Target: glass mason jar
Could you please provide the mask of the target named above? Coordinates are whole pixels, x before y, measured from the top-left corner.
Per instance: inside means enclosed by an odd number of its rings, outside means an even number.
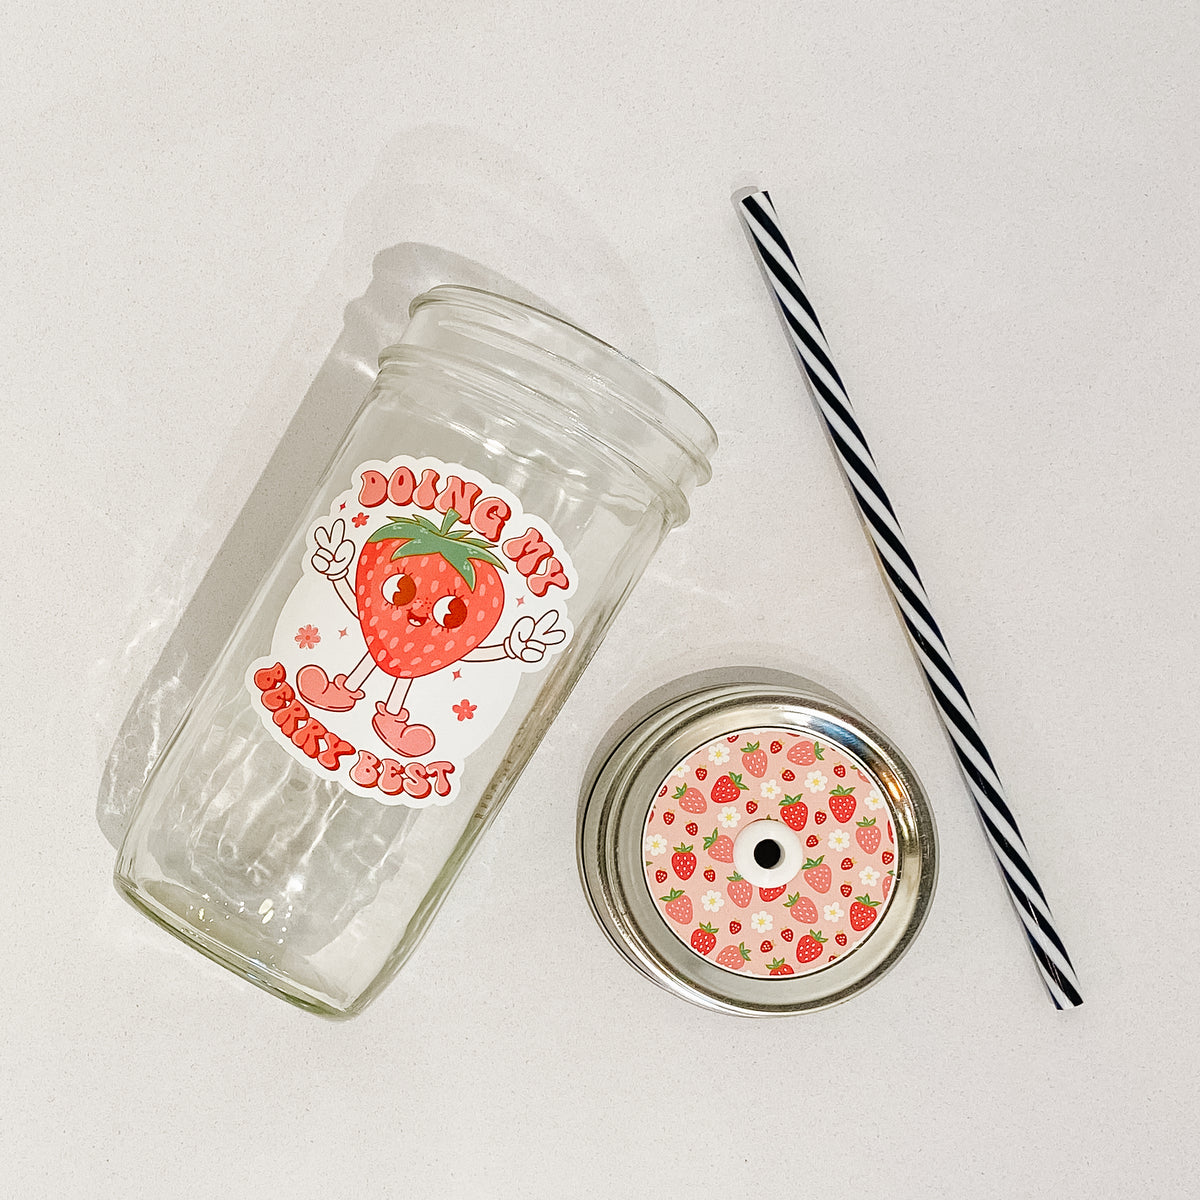
[[[682,395],[607,345],[563,321],[508,299],[464,287],[442,286],[416,299],[403,339],[382,354],[377,380],[294,530],[147,780],[118,853],[115,884],[140,910],[207,955],[279,997],[328,1016],[352,1016],[370,1002],[403,965],[667,531],[686,520],[691,489],[707,481],[716,434]]]

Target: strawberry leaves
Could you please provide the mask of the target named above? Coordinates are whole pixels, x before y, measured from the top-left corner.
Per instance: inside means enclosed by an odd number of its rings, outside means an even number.
[[[403,542],[391,555],[392,560],[439,553],[462,578],[470,590],[474,592],[476,581],[474,561],[485,562],[503,571],[507,570],[505,564],[492,553],[495,544],[468,535],[472,532],[470,525],[455,531],[452,527],[462,519],[453,508],[447,512],[440,528],[424,516],[396,517],[390,515],[388,523],[380,527],[367,539],[368,543],[399,539]]]

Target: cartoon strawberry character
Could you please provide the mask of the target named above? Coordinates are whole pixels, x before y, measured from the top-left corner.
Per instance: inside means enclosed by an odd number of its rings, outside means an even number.
[[[894,881],[894,871],[889,871],[882,881],[882,887],[885,900],[889,894]]]
[[[855,788],[846,788],[842,786],[837,786],[829,793],[829,808],[835,819],[842,824],[848,823],[853,816],[856,806],[856,799],[853,794]]]
[[[729,934],[736,936],[740,932],[742,927],[740,921],[736,920],[731,920],[728,927]]]
[[[752,776],[756,778],[762,778],[766,773],[768,766],[768,756],[760,747],[760,742],[756,741],[741,747],[742,761],[745,770]]]
[[[785,901],[789,908],[789,912],[792,918],[802,925],[815,925],[818,920],[818,912],[815,904],[811,898],[797,892],[789,895]]]
[[[729,773],[718,779],[711,790],[710,795],[714,803],[721,804],[737,803],[741,790],[748,790],[748,786],[743,783],[741,774]]]
[[[728,878],[727,893],[734,904],[741,908],[745,908],[749,906],[753,898],[753,886],[736,872]]]
[[[890,865],[894,860],[894,853],[891,851],[885,851],[881,856],[882,865]]]
[[[832,873],[830,867],[823,863],[824,855],[814,859],[806,859],[803,865],[803,873],[805,880],[812,889],[821,894],[828,893],[832,883]]]
[[[785,941],[789,943],[793,940],[795,935],[793,930],[790,928],[784,928],[780,933],[781,938]]]
[[[880,902],[863,895],[855,898],[854,902],[851,906],[849,915],[852,929],[860,932],[872,925],[878,915],[877,910]]]
[[[748,815],[752,815],[756,812],[758,807],[757,802],[751,800],[746,802],[746,811]]]
[[[698,825],[694,822],[689,822],[685,827],[685,832],[690,836],[695,837],[698,833]]]
[[[706,867],[702,875],[707,882],[715,882],[716,878],[716,874],[714,869],[710,867]]]
[[[345,712],[365,696],[363,685],[377,668],[394,679],[386,701],[377,701],[372,725],[381,740],[395,753],[412,759],[431,752],[437,739],[429,725],[410,723],[405,703],[413,681],[462,661],[479,662],[510,660],[541,662],[548,648],[566,640],[557,610],[518,618],[502,642],[484,644],[497,625],[504,606],[503,562],[493,553],[496,545],[476,536],[451,508],[439,527],[424,516],[392,517],[369,536],[358,555],[353,585],[348,578],[357,548],[341,518],[314,531],[316,547],[310,561],[314,569],[329,580],[345,607],[358,619],[368,651],[349,672],[331,678],[314,662],[297,671],[297,691],[309,706],[326,711]]]
[[[675,813],[672,811],[665,811],[662,816],[662,820],[665,825],[669,825],[673,823],[675,819]]]
[[[705,781],[708,773],[706,767],[698,767],[695,771],[696,779],[701,782]]]
[[[720,965],[729,969],[738,970],[750,959],[750,952],[745,948],[744,943],[739,943],[736,947],[731,945],[723,948],[717,957],[716,962]]]
[[[841,764],[836,764],[833,769],[835,776],[839,778],[844,778],[846,774],[846,770],[845,766]]]
[[[770,752],[773,754],[777,754],[783,751],[783,744],[780,740],[771,741],[770,748]]]
[[[717,929],[709,923],[703,923],[692,933],[690,943],[693,949],[702,955],[707,956],[716,945],[716,939]]]
[[[795,778],[795,774],[791,769],[786,769],[781,773],[781,777],[784,782],[792,782]]]
[[[876,823],[876,818],[863,818],[857,822],[856,839],[861,848],[868,854],[872,854],[878,849],[881,839],[881,832]]]
[[[775,976],[790,975],[794,975],[794,969],[781,958],[778,958],[771,961],[768,965],[769,974]]]
[[[777,898],[784,893],[787,887],[781,886],[776,887],[759,888],[759,895],[762,902],[769,903]]]
[[[717,862],[733,863],[734,848],[732,839],[727,835],[719,833],[716,827],[711,834],[705,837],[703,845],[710,858]]]
[[[840,893],[844,898],[848,898],[852,895],[853,889],[852,885],[848,882],[847,882],[840,885]]]
[[[838,932],[835,936],[835,941],[839,947],[847,946],[848,938],[845,932]]]
[[[681,890],[672,888],[667,896],[660,897],[660,900],[665,902],[665,912],[668,917],[681,924],[690,924],[693,914],[692,900]]]
[[[786,756],[788,761],[800,766],[812,766],[815,762],[824,758],[819,742],[801,741],[791,747]]]
[[[769,939],[761,942],[760,947],[760,952],[764,954],[770,954],[773,950],[773,944]]]
[[[825,823],[828,814],[823,810],[818,810],[814,815],[814,823],[818,825]]]
[[[667,871],[660,869],[655,872],[655,878],[657,883],[660,884],[667,882],[668,876]]]
[[[822,946],[827,940],[820,931],[813,929],[799,940],[796,947],[797,955],[797,960],[801,965],[811,962],[821,957],[823,951]]]
[[[673,798],[678,801],[680,809],[697,815],[705,812],[707,808],[707,802],[702,793],[697,789],[680,785],[673,794]]]
[[[813,834],[806,839],[806,846],[811,849],[816,847],[819,845],[820,839],[817,835]]]
[[[789,827],[796,831],[802,831],[808,819],[808,808],[800,795],[791,796],[785,795],[780,802],[780,816]]]

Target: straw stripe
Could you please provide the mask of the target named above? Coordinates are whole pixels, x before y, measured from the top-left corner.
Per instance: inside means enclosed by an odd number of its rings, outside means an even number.
[[[1026,847],[944,639],[930,609],[928,597],[892,505],[878,477],[876,464],[831,356],[821,324],[805,292],[798,266],[782,233],[767,191],[757,191],[740,197],[740,209],[807,377],[837,458],[858,505],[860,515],[964,777],[987,840],[1023,928],[1031,952],[1050,997],[1058,1009],[1082,1004],[1074,968],[1055,926],[1046,897],[1034,873]]]

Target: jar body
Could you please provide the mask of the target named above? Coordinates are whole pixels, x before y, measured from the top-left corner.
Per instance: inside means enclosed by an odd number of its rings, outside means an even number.
[[[414,304],[414,318],[401,344],[384,354],[379,378],[302,516],[146,783],[118,854],[117,888],[156,921],[218,961],[280,997],[329,1016],[353,1015],[374,997],[405,961],[666,532],[686,514],[686,492],[706,478],[711,429],[681,397],[586,335],[522,306],[464,289],[439,289]]]

